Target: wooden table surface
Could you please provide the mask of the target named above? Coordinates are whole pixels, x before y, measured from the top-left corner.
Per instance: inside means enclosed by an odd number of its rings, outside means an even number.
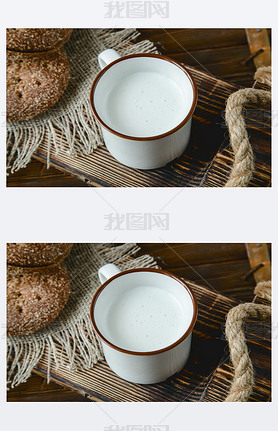
[[[243,87],[250,86],[253,84],[253,77],[255,70],[253,61],[249,61],[245,63],[250,54],[249,48],[244,29],[139,29],[141,33],[140,39],[148,39],[154,42],[162,54],[167,55],[179,61],[192,66],[203,72],[211,74],[218,78],[238,84]],[[12,187],[50,187],[54,186],[65,187],[86,187],[89,185],[82,180],[53,168],[47,169],[43,163],[35,160],[33,160],[27,167],[11,175],[7,179],[7,186]]]
[[[142,248],[142,253],[147,253],[156,258],[161,267],[170,271],[177,275],[193,281],[207,288],[227,296],[232,297],[244,302],[253,300],[253,290],[255,286],[255,282],[252,275],[246,278],[250,268],[245,246],[244,244],[190,244],[139,244]],[[79,401],[84,402],[89,400],[79,394],[64,388],[52,382],[48,385],[44,378],[33,374],[28,381],[9,391],[7,398],[8,402],[19,401]]]

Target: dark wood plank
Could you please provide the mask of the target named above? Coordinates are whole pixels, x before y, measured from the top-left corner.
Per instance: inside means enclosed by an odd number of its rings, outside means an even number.
[[[241,74],[244,71],[246,77],[247,72],[245,71],[244,62],[249,55],[248,47],[240,45],[241,46],[230,47],[227,51],[227,47],[212,47],[196,51],[195,50],[183,52],[183,51],[175,55],[175,59],[187,65],[194,67],[199,70],[217,78],[221,76],[221,79],[228,80],[226,78],[238,73],[240,63],[242,66]],[[248,74],[249,79],[252,79],[254,72],[253,67]]]
[[[37,401],[42,402],[80,402],[89,401],[82,395],[77,392],[67,388],[61,386],[52,381],[48,383],[45,377],[40,376],[33,374],[28,380],[28,381],[14,388],[7,393],[7,401],[14,402],[33,402]]]
[[[80,179],[60,170],[59,171],[55,168],[51,167],[48,170],[45,164],[34,159],[26,168],[20,170],[15,174],[9,176],[7,182],[10,187],[17,187],[22,184],[25,187],[51,187],[55,183],[59,183],[59,187],[88,187],[88,184],[82,179]]]
[[[246,275],[250,272],[250,267],[246,251],[245,244],[209,243],[198,243],[190,244],[141,244],[142,252],[152,255],[162,267],[182,277],[203,285],[210,289],[230,297],[233,297],[241,301],[252,301],[254,296],[253,292],[255,285],[253,276],[246,278]]]
[[[220,47],[230,47],[243,45],[247,44],[245,29],[223,29],[219,28],[215,29],[211,28],[195,29],[197,28],[179,29],[174,28],[160,29],[153,29],[139,28],[141,35],[138,40],[148,39],[161,46],[164,51],[168,51],[179,52],[185,49],[189,51],[196,50],[200,50],[213,47],[217,48]]]

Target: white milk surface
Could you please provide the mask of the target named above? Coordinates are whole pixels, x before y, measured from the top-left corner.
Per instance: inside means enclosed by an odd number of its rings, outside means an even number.
[[[187,113],[188,107],[183,92],[173,80],[157,72],[135,72],[121,78],[114,86],[107,96],[105,108],[105,121],[113,130],[130,136],[141,137],[156,136],[171,130],[181,123],[184,119]]]
[[[128,350],[137,351],[151,351],[160,349],[169,346],[180,338],[185,332],[188,326],[188,316],[185,316],[185,311],[175,296],[159,287],[138,286],[120,294],[107,311],[106,322],[107,339],[117,346]]]

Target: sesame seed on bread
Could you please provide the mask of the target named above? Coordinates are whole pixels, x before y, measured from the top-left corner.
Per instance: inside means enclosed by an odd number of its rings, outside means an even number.
[[[7,49],[16,51],[27,52],[39,52],[48,51],[60,47],[66,43],[70,37],[73,29],[61,28],[7,28],[6,33],[6,45]]]
[[[55,319],[64,307],[68,299],[70,291],[70,282],[68,274],[66,270],[61,263],[57,265],[41,268],[24,268],[11,266],[7,265],[7,335],[10,336],[30,334],[43,328]]]
[[[70,252],[73,244],[69,243],[7,243],[7,263],[11,265],[21,266],[28,267],[38,267],[47,266],[56,263],[61,262]]]
[[[6,100],[7,122],[16,121],[29,120],[53,107],[58,101],[65,90],[68,84],[70,77],[70,69],[68,59],[66,54],[62,49],[52,52],[31,54],[12,51],[7,51],[6,80],[7,85]]]

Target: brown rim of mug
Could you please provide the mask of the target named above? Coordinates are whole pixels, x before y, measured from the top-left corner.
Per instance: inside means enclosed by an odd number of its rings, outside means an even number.
[[[145,53],[147,54],[134,54],[122,57],[110,63],[100,71],[94,80],[91,88],[90,95],[90,101],[91,105],[94,115],[103,127],[112,133],[122,138],[138,141],[142,141],[159,139],[167,136],[175,132],[183,126],[192,116],[196,107],[197,103],[198,94],[196,85],[192,76],[188,70],[181,63],[162,55]],[[136,57],[151,57],[160,59],[166,61],[170,62],[183,71],[189,80],[192,86],[193,92],[193,99],[191,107],[189,111],[184,120],[180,123],[174,128],[169,131],[162,134],[149,137],[136,137],[123,134],[114,130],[107,125],[101,118],[98,114],[94,104],[94,94],[96,86],[100,79],[108,69],[117,63],[127,59],[134,58]]]
[[[117,274],[105,281],[99,288],[94,295],[91,303],[90,310],[90,315],[93,327],[95,331],[101,339],[103,341],[108,345],[114,349],[124,353],[132,355],[145,356],[157,354],[165,352],[175,347],[185,340],[192,331],[197,319],[198,309],[197,302],[193,293],[192,289],[180,278],[166,271],[158,269],[148,268],[138,268],[124,271]],[[183,335],[177,341],[166,347],[155,351],[139,352],[124,349],[117,346],[112,343],[104,337],[98,328],[94,318],[94,310],[96,302],[99,296],[104,289],[110,282],[119,277],[126,274],[132,273],[135,272],[151,272],[160,273],[170,277],[174,279],[180,283],[186,289],[190,296],[193,304],[193,314],[191,322],[189,326]]]

